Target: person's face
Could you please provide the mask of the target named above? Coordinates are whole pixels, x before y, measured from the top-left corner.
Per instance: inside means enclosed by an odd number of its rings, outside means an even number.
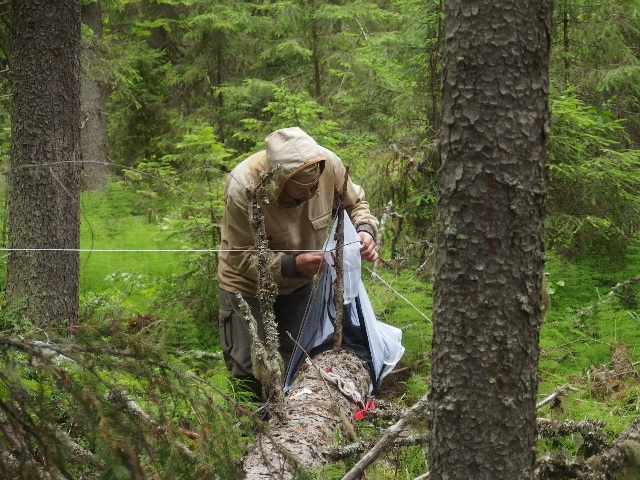
[[[316,193],[318,189],[319,181],[309,185],[301,185],[291,181],[288,181],[284,186],[282,193],[283,195],[299,202],[311,199]]]

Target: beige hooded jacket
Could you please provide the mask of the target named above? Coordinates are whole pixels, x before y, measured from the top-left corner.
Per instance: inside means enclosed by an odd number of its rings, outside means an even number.
[[[280,165],[271,192],[272,203],[261,206],[270,250],[272,275],[279,288],[279,295],[286,295],[309,282],[312,278],[298,275],[294,269],[295,254],[311,250],[321,250],[331,221],[334,193],[342,190],[346,170],[340,158],[329,150],[318,145],[311,137],[297,126],[274,131],[266,140],[266,149],[249,157],[236,166],[228,176],[225,191],[225,209],[221,230],[221,248],[218,271],[220,287],[230,292],[237,292],[250,297],[256,297],[257,272],[253,265],[252,257],[255,252],[254,240],[249,223],[249,200],[246,192],[247,188],[255,188],[260,182],[259,174]],[[317,194],[303,203],[282,204],[277,201],[284,185],[289,178],[318,162],[321,172]],[[370,233],[374,238],[379,221],[371,214],[362,188],[348,180],[346,196],[346,209],[356,229]]]

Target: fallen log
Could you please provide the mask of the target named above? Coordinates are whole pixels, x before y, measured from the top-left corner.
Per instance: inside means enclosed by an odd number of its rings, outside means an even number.
[[[328,351],[319,354],[313,358],[313,365],[305,364],[300,368],[293,385],[285,399],[285,420],[279,423],[276,418],[269,420],[269,428],[258,435],[243,462],[244,479],[249,480],[291,480],[301,468],[308,470],[318,468],[328,462],[325,452],[332,446],[345,440],[354,441],[353,416],[362,407],[339,391],[336,385],[326,380],[319,371],[328,369],[334,375],[346,382],[352,382],[354,388],[364,399],[369,390],[370,376],[366,363],[351,350],[345,348],[338,352]]]

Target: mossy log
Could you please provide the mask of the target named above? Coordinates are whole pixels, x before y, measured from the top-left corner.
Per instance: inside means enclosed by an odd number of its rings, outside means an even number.
[[[351,349],[343,349],[339,352],[327,351],[319,354],[313,358],[313,366],[306,364],[302,366],[291,389],[285,399],[285,422],[270,421],[268,430],[258,435],[243,463],[244,479],[249,480],[286,480],[295,478],[297,472],[301,469],[309,470],[320,467],[328,461],[325,453],[338,443],[355,440],[352,422],[354,415],[359,408],[354,401],[340,392],[334,384],[324,379],[317,369],[329,369],[334,374],[345,380],[353,382],[357,391],[364,397],[368,391],[370,380],[368,366]]]

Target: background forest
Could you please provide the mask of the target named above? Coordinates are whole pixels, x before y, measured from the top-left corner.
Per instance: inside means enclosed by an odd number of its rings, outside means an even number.
[[[53,465],[64,478],[238,478],[238,460],[252,434],[249,407],[234,399],[218,350],[216,257],[225,173],[250,153],[262,148],[264,138],[275,129],[297,124],[343,159],[355,181],[364,187],[373,212],[385,222],[380,253],[385,262],[362,272],[375,310],[381,320],[403,328],[406,351],[400,370],[386,382],[382,397],[409,406],[426,392],[429,372],[432,249],[439,122],[442,22],[442,3],[428,0],[324,0],[243,2],[230,0],[83,1],[83,139],[85,191],[82,196],[81,319],[73,342],[2,305],[0,323],[3,344],[0,389],[3,415],[15,411],[29,441],[26,478],[45,478],[40,465]],[[634,0],[557,0],[554,5],[550,101],[552,115],[547,154],[547,285],[550,302],[541,336],[540,399],[568,384],[571,393],[542,408],[541,415],[578,420],[588,418],[603,422],[606,435],[614,435],[636,418],[640,407],[640,318],[638,314],[640,265],[640,5]],[[0,162],[9,165],[11,90],[7,17],[0,25],[0,127]],[[368,478],[415,478],[426,471],[422,446],[392,450]],[[540,450],[579,452],[585,443],[575,436],[541,442]],[[354,459],[333,463],[316,478],[340,478]],[[372,437],[386,426],[373,422],[359,428]],[[3,430],[2,447],[9,451],[13,435]],[[1,246],[7,246],[5,226]]]

